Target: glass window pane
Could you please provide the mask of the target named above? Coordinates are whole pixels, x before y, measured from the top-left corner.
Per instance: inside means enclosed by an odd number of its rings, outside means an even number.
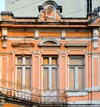
[[[22,89],[21,85],[22,83],[22,69],[23,68],[19,67],[17,69],[17,89]]]
[[[52,65],[57,65],[57,58],[52,58]]]
[[[43,89],[48,89],[49,85],[47,84],[49,84],[48,81],[49,83],[48,79],[49,81],[48,74],[48,68],[44,68],[43,71]]]
[[[78,70],[78,89],[83,89],[83,67],[79,67]]]
[[[45,57],[47,58],[43,58],[43,63],[44,65],[48,65],[49,63],[49,58]]]
[[[17,57],[17,64],[22,64],[22,57]]]
[[[52,83],[51,87],[52,85],[52,89],[57,89],[57,68],[52,68],[52,80],[51,85]]]
[[[71,89],[75,89],[75,68],[74,67],[70,67],[69,70],[69,88]]]
[[[25,64],[26,64],[30,65],[31,63],[31,57],[26,57],[26,59]]]
[[[32,68],[28,67],[25,69],[25,81],[26,89],[30,89],[29,88],[31,85],[31,69]]]
[[[82,65],[83,63],[83,58],[69,58],[69,64],[76,65]]]

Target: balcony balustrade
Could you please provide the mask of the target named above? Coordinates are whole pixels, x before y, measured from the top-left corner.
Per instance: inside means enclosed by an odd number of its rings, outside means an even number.
[[[0,80],[0,96],[2,96],[6,98],[7,100],[7,98],[19,100],[32,103],[40,105],[42,104],[46,105],[44,104],[67,104],[68,100],[68,96],[66,95],[66,91],[64,90],[57,89],[51,90],[53,89],[44,90],[31,87],[26,86],[21,84],[19,84],[12,82],[4,80]]]

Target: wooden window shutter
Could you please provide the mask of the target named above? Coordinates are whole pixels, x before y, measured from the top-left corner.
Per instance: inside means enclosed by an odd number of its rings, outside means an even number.
[[[75,89],[75,68],[74,67],[70,67],[69,70],[69,88],[71,89]]]
[[[17,68],[17,89],[22,89],[21,85],[22,83],[22,68]]]
[[[52,89],[56,89],[57,87],[57,68],[52,68]]]
[[[83,69],[84,68],[80,67],[78,69],[78,89],[83,89]]]
[[[44,68],[43,71],[43,89],[48,89],[48,68]]]
[[[29,89],[31,84],[31,68],[28,68],[28,66],[25,70],[25,81],[26,89]]]

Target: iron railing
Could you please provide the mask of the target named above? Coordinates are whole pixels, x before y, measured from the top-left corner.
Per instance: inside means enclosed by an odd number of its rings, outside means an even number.
[[[16,84],[16,83],[4,80],[0,80],[0,95],[4,97],[11,98],[13,98],[26,101],[32,102],[38,104],[67,104],[68,98],[66,95],[66,91],[64,90],[57,89],[53,90],[45,90],[34,88],[20,84]]]

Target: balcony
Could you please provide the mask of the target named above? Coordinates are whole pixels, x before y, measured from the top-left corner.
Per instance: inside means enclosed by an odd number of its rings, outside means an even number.
[[[4,80],[0,80],[0,96],[5,98],[9,100],[10,99],[20,101],[26,102],[31,104],[42,105],[67,105],[68,100],[68,96],[66,94],[66,92],[67,91],[58,89],[54,90],[44,90],[31,87],[26,86],[21,84],[16,84],[16,83]]]

